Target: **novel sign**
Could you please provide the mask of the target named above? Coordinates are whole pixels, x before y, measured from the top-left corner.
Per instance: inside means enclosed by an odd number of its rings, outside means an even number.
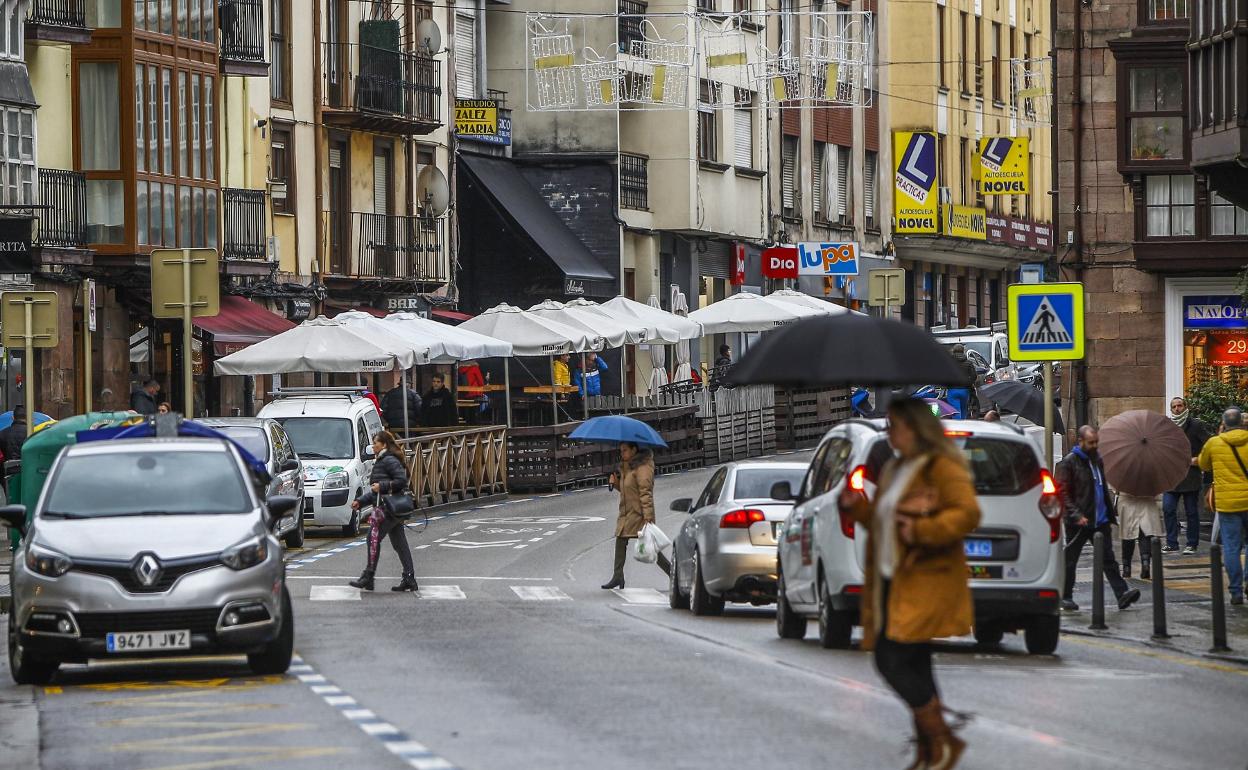
[[[917,132],[895,132],[894,137],[895,188],[894,201],[894,231],[898,233],[933,234],[938,232],[937,216],[938,198],[937,189],[936,135],[931,133]]]
[[[1019,194],[1026,194],[1030,192],[1030,162],[1029,139],[1025,137],[984,137],[979,140],[978,151],[979,160],[978,173],[981,193],[986,196],[995,196]]]
[[[987,214],[985,208],[956,205],[946,205],[945,210],[945,235],[975,240],[987,240]]]

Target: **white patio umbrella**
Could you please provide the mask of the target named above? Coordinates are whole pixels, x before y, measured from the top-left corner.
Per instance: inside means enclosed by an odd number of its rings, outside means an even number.
[[[802,292],[790,289],[781,289],[764,296],[769,300],[788,303],[820,312],[834,315],[857,312],[836,304]]]
[[[692,380],[692,371],[690,363],[690,343],[686,338],[676,342],[675,350],[676,369],[671,379],[675,382]],[[686,295],[676,286],[672,286],[672,292],[671,307],[674,314],[683,317],[688,317],[689,309]]]
[[[641,342],[652,343],[674,344],[681,339],[693,339],[702,336],[702,330],[697,324],[661,309],[652,295],[655,305],[645,304],[623,296],[618,296],[598,306],[602,311],[621,321],[638,321],[643,324],[647,335]]]
[[[214,365],[215,373],[223,375],[256,375],[304,372],[375,372],[392,370],[396,365],[406,369],[416,364],[416,357],[411,348],[391,349],[383,342],[371,340],[364,332],[321,316],[304,322],[294,328],[217,360]]]
[[[448,363],[479,358],[509,357],[513,355],[512,343],[456,326],[452,326],[408,312],[389,314],[380,322],[394,327],[396,334],[411,341],[427,341],[431,346],[431,363]],[[431,343],[436,340],[443,353],[439,355],[432,355],[433,347]]]
[[[818,311],[779,301],[770,300],[760,295],[748,293],[738,293],[690,313],[689,320],[699,323],[706,334],[745,332],[760,332],[770,330],[777,326],[811,316],[823,314]]]
[[[416,366],[431,363],[434,356],[444,356],[446,351],[436,340],[414,340],[398,333],[398,327],[384,322],[371,314],[359,311],[349,311],[338,314],[333,320],[363,334],[375,342],[381,343],[389,349],[409,348],[414,352]],[[407,368],[403,367],[400,373],[401,377],[403,421],[404,437],[409,436],[411,427],[407,394],[408,387]]]
[[[605,347],[616,348],[645,338],[645,330],[639,322],[625,324],[597,311],[598,306],[594,303],[583,300],[575,300],[566,304],[549,299],[530,308],[529,312],[579,328],[603,337]],[[582,399],[582,419],[588,419],[588,397]],[[581,368],[583,378],[586,365],[585,354],[581,352]]]
[[[652,342],[650,346],[651,361],[653,366],[649,387],[650,396],[657,396],[660,388],[668,383],[669,379],[666,370],[666,348],[664,344],[656,344]],[[648,299],[649,307],[660,310],[658,298],[652,293]]]

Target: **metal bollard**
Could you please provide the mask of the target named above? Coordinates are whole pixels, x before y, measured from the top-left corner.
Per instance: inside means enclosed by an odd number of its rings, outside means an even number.
[[[1153,639],[1168,639],[1170,635],[1167,632],[1166,622],[1164,572],[1161,548],[1161,537],[1154,536],[1151,543],[1152,573],[1152,593],[1154,626]]]
[[[1098,531],[1094,534],[1093,543],[1092,608],[1092,619],[1089,628],[1095,630],[1106,630],[1105,617],[1104,594],[1104,534]]]
[[[1212,624],[1213,644],[1209,652],[1226,652],[1230,651],[1227,641],[1225,598],[1223,579],[1223,568],[1221,547],[1215,545],[1210,548],[1210,566],[1212,610]]]

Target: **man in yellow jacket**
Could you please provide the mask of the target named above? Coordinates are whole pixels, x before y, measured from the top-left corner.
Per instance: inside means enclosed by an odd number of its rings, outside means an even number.
[[[1236,406],[1224,411],[1222,418],[1222,432],[1206,443],[1199,457],[1199,466],[1204,471],[1213,473],[1215,501],[1220,528],[1224,561],[1232,604],[1242,605],[1244,600],[1244,565],[1242,554],[1245,547],[1245,536],[1248,531],[1248,430],[1244,429],[1244,411]]]

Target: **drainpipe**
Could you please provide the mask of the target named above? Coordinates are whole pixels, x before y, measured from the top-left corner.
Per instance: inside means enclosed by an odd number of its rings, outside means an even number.
[[[314,213],[315,241],[312,264],[312,279],[314,285],[320,283],[322,269],[321,260],[324,255],[323,245],[325,240],[324,203],[324,190],[322,154],[326,151],[324,147],[322,78],[325,49],[321,39],[322,33],[322,3],[318,0],[312,4],[313,13],[314,67],[313,79],[314,135],[314,148],[315,209]],[[323,304],[315,313],[323,312]]]
[[[1085,256],[1084,251],[1083,198],[1083,143],[1084,139],[1082,85],[1083,18],[1084,0],[1072,0],[1073,10],[1073,38],[1074,42],[1072,54],[1073,66],[1072,78],[1074,85],[1071,108],[1073,169],[1072,176],[1073,218],[1073,250],[1075,258],[1075,281],[1083,283]],[[1087,425],[1088,418],[1087,367],[1085,361],[1076,361],[1073,367],[1075,425]],[[1057,11],[1055,2],[1051,14],[1055,19]],[[1056,27],[1054,26],[1054,40],[1056,40]]]

